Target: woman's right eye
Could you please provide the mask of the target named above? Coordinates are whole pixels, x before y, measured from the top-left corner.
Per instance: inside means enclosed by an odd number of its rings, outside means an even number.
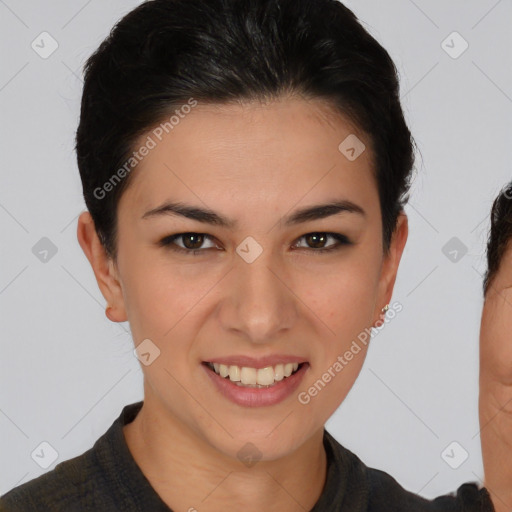
[[[168,236],[162,239],[159,243],[160,246],[167,247],[174,251],[194,255],[200,254],[206,250],[202,245],[206,239],[213,240],[212,236],[202,233],[188,232],[186,233],[180,233]],[[181,239],[183,240],[183,247],[176,244],[176,240]],[[211,248],[215,248],[213,245]]]

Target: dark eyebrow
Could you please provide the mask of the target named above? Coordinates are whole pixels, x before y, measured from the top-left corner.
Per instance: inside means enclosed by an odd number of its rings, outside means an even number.
[[[173,215],[182,216],[202,223],[220,226],[229,229],[234,229],[238,225],[237,221],[229,219],[211,210],[200,208],[182,203],[168,202],[156,208],[148,211],[142,217],[142,219],[163,215]],[[340,200],[324,204],[316,205],[299,209],[283,219],[285,226],[291,226],[310,221],[326,218],[344,212],[359,214],[366,218],[366,213],[362,207],[348,200]]]

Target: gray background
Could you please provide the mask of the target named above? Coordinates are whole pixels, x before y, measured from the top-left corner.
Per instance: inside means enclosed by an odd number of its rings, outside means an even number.
[[[408,489],[430,498],[453,491],[466,480],[480,482],[483,476],[478,419],[478,336],[482,303],[481,275],[485,268],[485,245],[491,201],[511,176],[510,151],[512,119],[511,0],[415,0],[354,0],[346,3],[390,53],[401,72],[403,109],[420,149],[408,212],[411,228],[393,298],[403,304],[403,310],[374,339],[361,374],[346,400],[326,425],[333,435],[368,465],[388,472]],[[137,5],[137,1],[62,0],[56,1],[0,0],[1,65],[0,69],[1,155],[0,221],[3,232],[0,273],[1,348],[0,385],[0,494],[53,468],[57,463],[84,452],[112,423],[124,405],[142,399],[142,373],[135,357],[128,324],[112,324],[104,315],[105,304],[88,263],[76,239],[76,217],[85,208],[73,148],[82,85],[81,67],[119,18]],[[45,60],[30,46],[45,30],[58,42],[58,49]],[[30,455],[34,452],[52,456],[43,441],[54,447],[59,457],[47,468],[40,467]],[[470,456],[455,470],[440,455],[453,440],[460,444],[450,454],[452,463],[460,461],[463,447]],[[454,236],[463,250],[453,262],[445,254],[451,250]],[[48,241],[39,241],[46,236],[58,251],[41,262]],[[463,40],[448,36],[456,30],[470,46],[459,56]],[[45,39],[44,50],[51,48],[49,39]]]

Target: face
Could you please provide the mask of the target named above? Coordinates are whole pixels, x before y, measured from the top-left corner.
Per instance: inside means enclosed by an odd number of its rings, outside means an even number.
[[[486,385],[490,382],[503,382],[510,383],[510,361],[512,361],[512,343],[510,343],[510,334],[512,330],[512,241],[503,256],[500,266],[491,283],[486,295],[482,313],[480,335],[480,365],[481,377],[486,379],[481,380],[482,384]],[[507,400],[503,400],[496,396],[498,403],[503,404],[509,400],[506,394]]]
[[[110,269],[117,284],[100,285],[107,300],[114,306],[118,321],[129,319],[135,346],[146,340],[149,365],[142,365],[145,381],[145,407],[161,411],[167,419],[231,458],[249,441],[259,449],[264,460],[272,460],[292,452],[320,429],[345,398],[359,374],[366,355],[367,345],[359,343],[360,349],[348,360],[345,356],[355,340],[379,318],[381,308],[390,301],[398,264],[407,236],[406,216],[401,216],[388,258],[383,256],[381,216],[377,186],[372,173],[371,142],[345,120],[326,116],[326,106],[318,101],[290,98],[266,104],[253,103],[221,106],[198,105],[159,141],[151,130],[140,139],[145,142],[149,134],[157,143],[139,164],[118,205],[118,260]],[[337,147],[350,135],[356,135],[367,147],[356,159],[349,159]],[[316,206],[337,203],[336,207],[303,213]],[[169,204],[179,203],[183,211],[179,214]]]

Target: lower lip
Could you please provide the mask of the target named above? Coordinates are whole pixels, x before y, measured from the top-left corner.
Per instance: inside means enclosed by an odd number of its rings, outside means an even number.
[[[255,388],[239,386],[227,378],[222,377],[216,373],[203,363],[202,365],[206,372],[222,395],[237,404],[246,407],[259,407],[273,405],[282,402],[292,394],[300,384],[309,366],[306,362],[293,374],[276,383],[272,386],[267,388]]]

